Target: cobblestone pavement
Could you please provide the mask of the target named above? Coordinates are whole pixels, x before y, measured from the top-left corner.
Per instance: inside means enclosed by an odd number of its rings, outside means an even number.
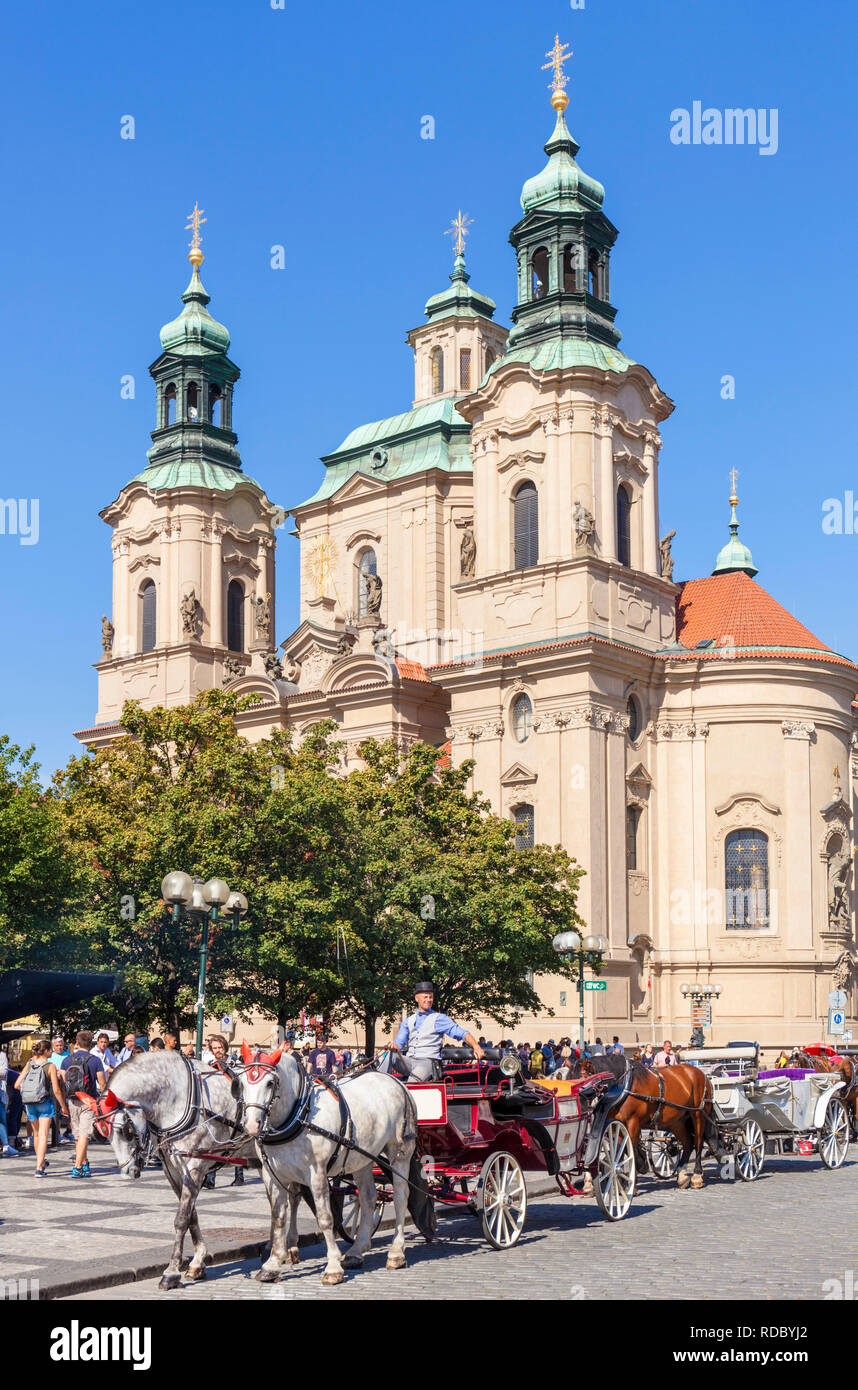
[[[346,1284],[326,1289],[320,1283],[324,1264],[319,1247],[309,1247],[300,1265],[276,1285],[261,1286],[252,1277],[259,1260],[238,1261],[211,1269],[207,1283],[160,1295],[153,1279],[110,1289],[109,1298],[181,1300],[290,1299],[469,1299],[496,1300],[540,1297],[580,1299],[656,1298],[740,1299],[825,1298],[824,1280],[843,1278],[856,1264],[855,1228],[858,1221],[858,1149],[852,1148],[845,1167],[831,1173],[816,1160],[767,1159],[765,1172],[753,1183],[719,1180],[715,1166],[706,1164],[707,1184],[702,1191],[685,1191],[644,1178],[628,1217],[617,1223],[606,1222],[593,1201],[540,1196],[531,1202],[524,1236],[513,1250],[498,1253],[484,1241],[476,1218],[457,1216],[441,1224],[438,1244],[429,1247],[415,1234],[407,1240],[408,1269],[385,1271],[388,1236],[382,1233],[362,1272],[348,1274]]]

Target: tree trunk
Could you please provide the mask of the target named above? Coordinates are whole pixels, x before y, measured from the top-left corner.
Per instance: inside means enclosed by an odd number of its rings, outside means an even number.
[[[374,1054],[377,1016],[365,1016],[365,1036],[364,1049],[366,1057],[372,1057]]]
[[[285,1006],[285,982],[281,979],[278,983],[277,1023],[279,1027],[284,1030],[284,1037],[287,1025],[289,1021],[288,1012]]]

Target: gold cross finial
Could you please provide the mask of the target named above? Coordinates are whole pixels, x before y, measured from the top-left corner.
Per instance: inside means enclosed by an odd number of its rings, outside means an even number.
[[[451,235],[455,233],[455,237],[453,245],[456,255],[464,255],[465,247],[465,240],[473,220],[459,210],[457,218],[452,220],[450,227],[445,231],[445,235]]]
[[[568,104],[568,98],[564,90],[568,83],[568,78],[565,74],[563,65],[572,55],[572,51],[566,52],[568,45],[560,42],[558,33],[555,37],[555,43],[552,49],[545,54],[550,61],[543,65],[543,70],[553,69],[553,76],[549,88],[552,93],[552,105],[558,112],[562,112]]]
[[[737,505],[738,501],[736,493],[736,481],[739,475],[739,472],[734,466],[728,475],[731,483],[731,491],[730,504],[733,506]]]
[[[189,261],[197,267],[201,264],[204,258],[200,248],[201,244],[200,229],[201,224],[207,221],[196,201],[192,212],[189,216],[189,221],[184,230],[193,230],[192,240],[190,244]]]

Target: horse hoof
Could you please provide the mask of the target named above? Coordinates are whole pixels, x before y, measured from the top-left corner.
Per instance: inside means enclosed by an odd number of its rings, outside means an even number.
[[[363,1258],[349,1253],[343,1258],[343,1265],[344,1269],[359,1269],[363,1267]]]
[[[199,1282],[207,1279],[207,1272],[203,1265],[198,1267],[189,1267],[185,1277],[185,1281],[190,1283]]]
[[[300,1262],[300,1252],[298,1247],[291,1247],[288,1251],[288,1257],[291,1264],[296,1265]]]
[[[255,1275],[257,1281],[263,1283],[270,1283],[277,1282],[279,1275],[279,1271],[270,1269],[260,1268]]]
[[[322,1285],[329,1286],[337,1285],[345,1281],[343,1272],[326,1272],[322,1277]]]
[[[677,1177],[677,1186],[682,1190],[687,1189],[691,1183],[689,1176],[686,1171],[680,1171]]]
[[[181,1287],[181,1274],[177,1273],[164,1274],[161,1279],[158,1286],[159,1290],[164,1291],[172,1290]]]
[[[395,1255],[391,1254],[386,1263],[386,1268],[389,1270],[394,1270],[406,1267],[406,1259],[404,1255]]]
[[[691,1179],[691,1187],[694,1189],[701,1189],[704,1185],[703,1175],[695,1173]]]
[[[586,1196],[594,1196],[594,1187],[592,1175],[588,1172],[585,1172],[583,1186],[581,1190],[581,1195]]]

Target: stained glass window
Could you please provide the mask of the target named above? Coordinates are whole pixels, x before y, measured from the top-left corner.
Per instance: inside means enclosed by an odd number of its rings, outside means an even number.
[[[727,929],[759,929],[769,926],[769,893],[768,838],[761,830],[742,829],[728,833],[725,848],[725,916]]]
[[[524,805],[515,809],[514,816],[516,826],[515,845],[517,849],[533,848],[534,844],[534,809],[532,805]]]

